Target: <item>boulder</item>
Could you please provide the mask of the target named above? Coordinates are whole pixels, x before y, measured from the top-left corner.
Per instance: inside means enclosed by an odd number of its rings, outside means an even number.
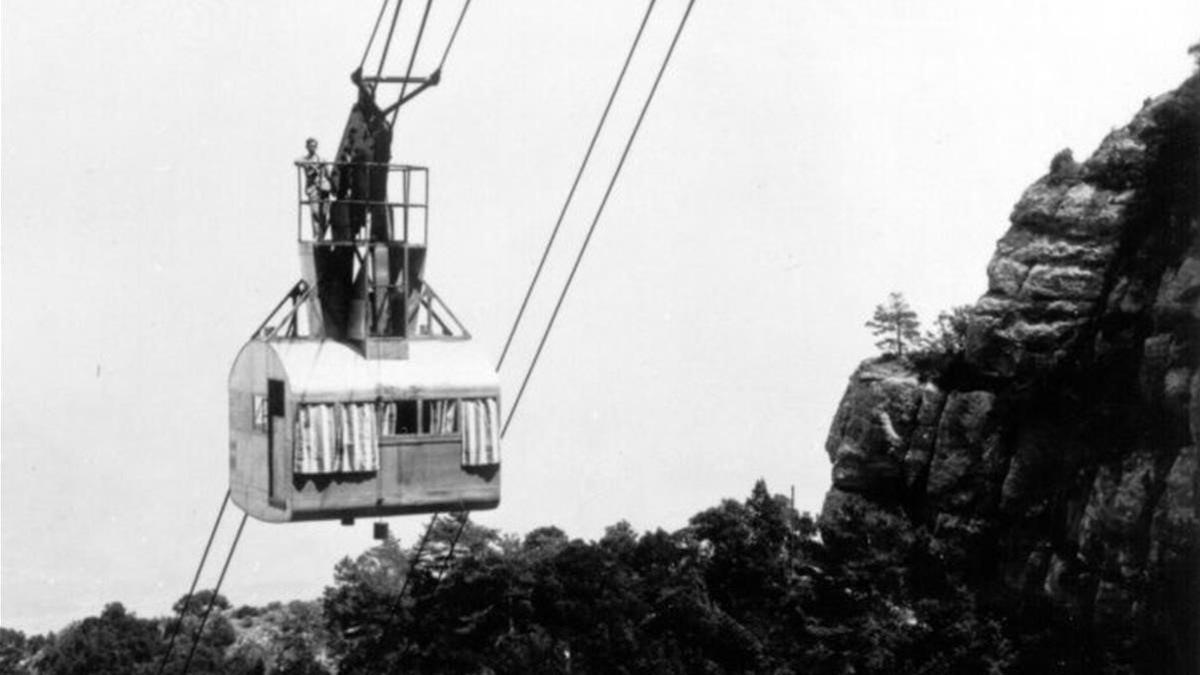
[[[918,414],[932,385],[922,384],[913,370],[903,361],[891,359],[865,361],[851,378],[827,438],[826,449],[833,465],[833,484],[837,489],[889,500],[898,496],[904,488],[905,462],[913,432],[918,422]]]

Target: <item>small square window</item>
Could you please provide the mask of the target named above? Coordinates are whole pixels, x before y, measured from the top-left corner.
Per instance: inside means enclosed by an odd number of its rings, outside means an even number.
[[[384,403],[380,420],[381,434],[386,435],[411,435],[417,433],[417,402],[413,400],[400,400]]]
[[[259,394],[253,394],[253,426],[254,430],[264,432],[268,430],[268,404],[266,396]]]

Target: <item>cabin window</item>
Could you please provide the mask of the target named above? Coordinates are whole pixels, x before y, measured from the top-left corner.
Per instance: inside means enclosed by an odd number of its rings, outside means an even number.
[[[267,396],[259,394],[253,394],[252,426],[255,431],[267,432],[268,428],[268,411]]]
[[[459,432],[458,401],[453,399],[434,399],[422,401],[422,416],[421,433],[428,435],[451,435]]]
[[[379,417],[381,435],[412,435],[417,433],[418,425],[418,411],[417,400],[397,400],[383,403],[381,413]]]
[[[298,474],[360,473],[379,471],[378,421],[375,403],[339,403],[335,404],[307,404],[299,406],[296,419],[296,446],[294,456],[294,471]]]
[[[465,399],[461,400],[462,454],[462,465],[467,466],[479,466],[498,465],[500,461],[500,419],[497,398],[482,398],[480,399]]]

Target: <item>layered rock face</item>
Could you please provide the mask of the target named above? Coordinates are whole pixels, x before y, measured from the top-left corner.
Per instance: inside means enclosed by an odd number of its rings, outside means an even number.
[[[906,360],[867,360],[853,375],[826,441],[834,476],[822,517],[834,519],[849,501],[906,514],[915,525],[985,552],[989,564],[971,572],[976,581],[1017,597],[1046,599],[1092,630],[1161,648],[1163,669],[1194,673],[1200,662],[1200,400],[1200,76],[1193,76],[1178,89],[1146,102],[1128,125],[1111,133],[1081,166],[1064,153],[1020,198],[988,268],[989,290],[975,305],[964,352],[953,369],[920,374]]]

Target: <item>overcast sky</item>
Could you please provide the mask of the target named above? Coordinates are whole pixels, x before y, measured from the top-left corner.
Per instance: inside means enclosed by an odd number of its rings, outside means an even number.
[[[573,536],[593,538],[622,518],[638,529],[679,528],[699,509],[748,494],[756,478],[815,512],[830,481],[823,441],[848,375],[874,348],[863,323],[889,291],[902,290],[928,321],[942,308],[974,301],[985,289],[985,267],[1015,199],[1063,146],[1085,158],[1110,128],[1126,123],[1145,97],[1173,88],[1192,70],[1185,48],[1200,39],[1200,4],[1194,0],[952,3],[927,1],[699,0],[504,447],[502,505],[476,520],[512,533],[554,523]],[[354,95],[347,75],[359,61],[378,3],[123,0],[114,2],[5,0],[2,23],[2,458],[0,462],[0,625],[35,632],[57,629],[117,599],[143,615],[161,615],[185,592],[227,482],[226,377],[241,343],[297,277],[293,161],[311,134],[331,153]],[[471,8],[440,85],[404,110],[396,137],[395,160],[431,167],[432,245],[426,277],[491,355],[498,350],[646,5],[641,2],[477,0]],[[369,522],[272,525],[250,521],[223,590],[235,604],[318,597],[338,559],[371,546]],[[685,3],[661,0],[620,104],[574,209],[525,334],[503,376],[508,401],[582,232]],[[424,518],[390,519],[403,542],[410,542]]]

